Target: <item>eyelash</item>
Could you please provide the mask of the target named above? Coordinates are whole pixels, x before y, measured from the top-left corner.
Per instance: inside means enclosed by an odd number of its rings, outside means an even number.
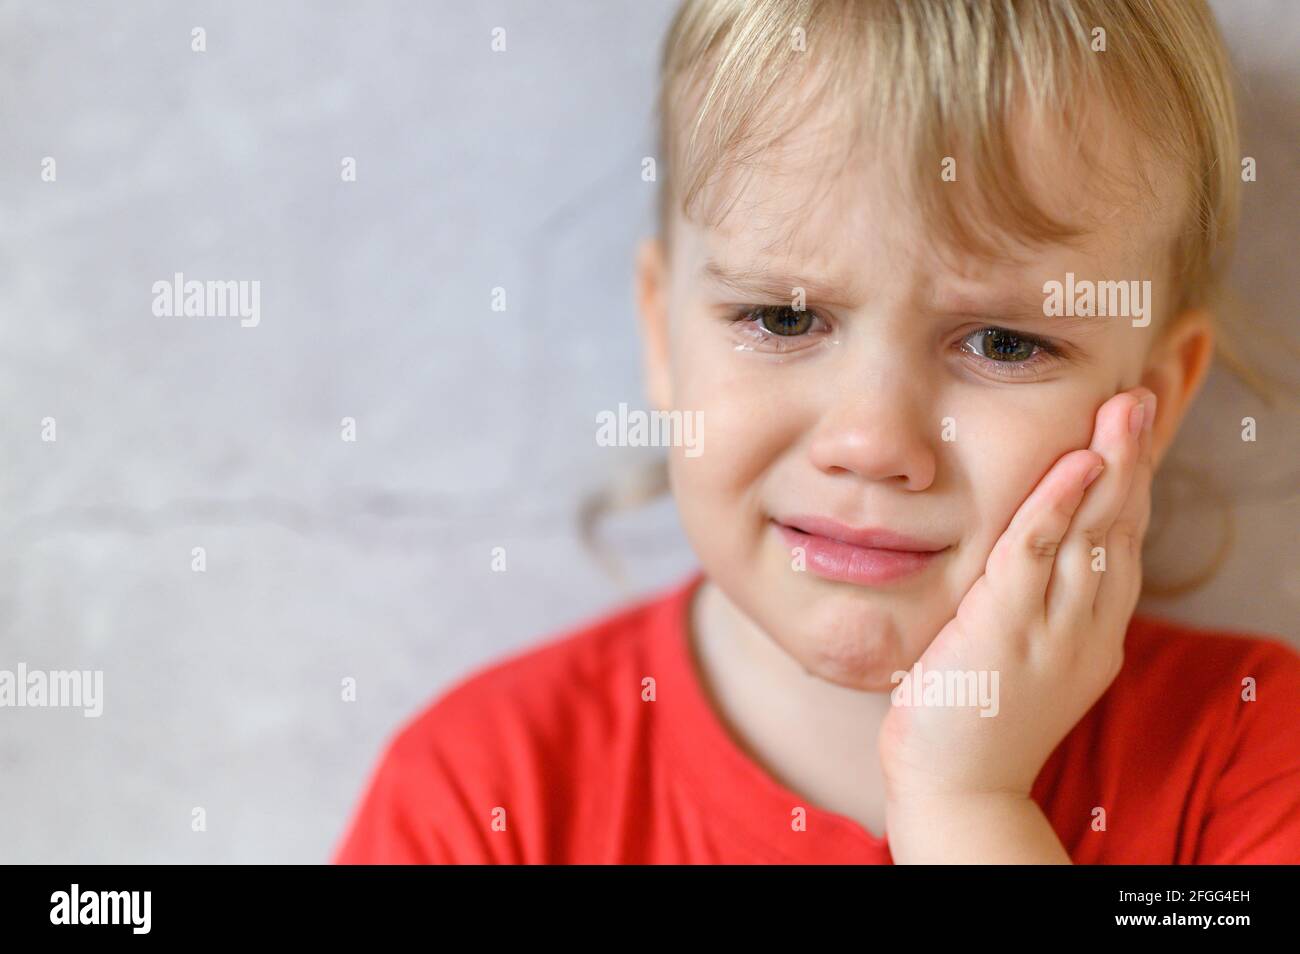
[[[979,351],[961,347],[960,351],[977,359],[980,365],[998,376],[1008,378],[1038,373],[1044,364],[1051,364],[1067,357],[1064,347],[1046,339],[998,326],[989,325],[979,328],[964,335],[957,344],[962,345],[979,335],[1002,334],[1033,347],[1036,351],[1028,358],[1021,361],[1000,361],[988,358]],[[753,325],[755,330],[744,332],[751,340],[760,340],[766,345],[773,345],[777,354],[790,349],[778,343],[787,338],[794,340],[805,337],[807,333],[799,335],[783,336],[769,331],[760,324],[762,316],[773,311],[799,314],[790,305],[748,305],[732,308],[727,317],[732,326]],[[821,315],[810,309],[805,312],[816,321],[826,321]]]
[[[755,330],[751,332],[745,331],[746,336],[774,346],[777,351],[788,350],[784,342],[797,340],[807,335],[782,336],[769,331],[761,325],[761,320],[764,315],[773,312],[795,314],[806,314],[815,321],[820,320],[824,322],[821,316],[811,310],[797,312],[792,306],[772,305],[747,305],[733,308],[728,316],[731,324],[735,326],[753,325]]]
[[[1032,375],[1044,370],[1043,365],[1051,365],[1064,357],[1063,349],[1052,342],[1038,337],[996,326],[985,326],[965,335],[959,343],[964,345],[968,341],[978,335],[989,334],[1003,334],[1029,345],[1035,349],[1035,353],[1023,361],[1000,361],[988,358],[979,351],[972,351],[962,348],[965,353],[974,355],[984,367],[994,369],[992,373],[1005,377],[1012,377]]]

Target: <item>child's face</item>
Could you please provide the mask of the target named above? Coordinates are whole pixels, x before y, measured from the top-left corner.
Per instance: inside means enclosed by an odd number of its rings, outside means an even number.
[[[852,164],[836,180],[813,182],[819,149],[797,134],[775,168],[760,170],[723,225],[711,230],[677,217],[671,256],[655,294],[661,318],[643,300],[650,390],[657,406],[702,412],[702,454],[672,448],[669,472],[683,525],[708,575],[736,605],[812,674],[852,688],[888,690],[892,673],[911,667],[981,573],[993,545],[1037,482],[1063,453],[1089,445],[1097,407],[1118,391],[1145,383],[1162,399],[1156,437],[1158,453],[1173,435],[1164,417],[1169,389],[1159,385],[1147,363],[1169,311],[1168,258],[1179,197],[1166,194],[1151,208],[1084,205],[1083,170],[1065,157],[1040,151],[1039,181],[1051,209],[1068,212],[1090,208],[1106,219],[1080,248],[1060,246],[1025,251],[1023,264],[1005,265],[939,257],[885,158]],[[794,538],[780,525],[809,516],[916,537],[939,552],[897,579],[833,580],[809,553],[804,571],[795,569]],[[1145,328],[1127,317],[1083,318],[1043,316],[1044,282],[1065,280],[1068,271],[1080,280],[1151,280],[1155,299]],[[982,334],[990,326],[1036,337],[1061,351],[1055,356],[1022,339]],[[732,322],[734,312],[772,305],[767,322]],[[806,312],[790,309],[795,285],[806,289]],[[751,274],[739,288],[718,277],[717,272]]]

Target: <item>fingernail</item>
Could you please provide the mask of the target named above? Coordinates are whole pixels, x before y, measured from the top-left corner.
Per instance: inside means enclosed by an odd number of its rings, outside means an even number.
[[[1129,423],[1131,436],[1139,434],[1143,427],[1147,416],[1146,411],[1146,404],[1145,399],[1134,406],[1130,413],[1130,419]]]
[[[1150,432],[1153,427],[1157,403],[1157,397],[1152,393],[1144,402],[1145,409],[1143,425],[1146,431]]]
[[[1083,483],[1084,490],[1085,489],[1090,486],[1098,477],[1104,469],[1105,464],[1097,464],[1087,475]]]

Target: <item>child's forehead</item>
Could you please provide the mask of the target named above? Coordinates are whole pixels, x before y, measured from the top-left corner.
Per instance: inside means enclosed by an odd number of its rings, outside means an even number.
[[[801,288],[806,300],[824,306],[854,308],[883,294],[906,287],[906,294],[920,296],[932,303],[959,300],[963,291],[988,286],[1034,288],[1032,259],[996,261],[953,249],[942,249],[926,244],[922,238],[901,228],[871,228],[852,240],[764,242],[742,229],[714,229],[691,226],[681,262],[688,280],[741,300],[784,300]]]
[[[1071,253],[1078,257],[1098,256],[1131,262],[1133,269],[1150,268],[1170,251],[1181,216],[1182,180],[1111,113],[1095,117],[1089,126],[1090,145],[1104,161],[1099,167],[1084,160],[1059,130],[1026,120],[1011,132],[1020,173],[1035,202],[1051,214],[1079,225],[1081,237],[1068,243],[1031,242],[1017,234],[1014,222],[997,225],[1000,252],[995,258],[962,246],[926,216],[916,194],[918,178],[903,143],[882,141],[851,148],[832,124],[811,122],[792,131],[778,146],[716,178],[701,194],[699,221],[678,224],[693,232],[696,266],[723,261],[757,270],[766,265],[792,264],[801,273],[827,275],[840,288],[853,288],[862,261],[942,260],[944,269],[958,278],[975,282],[1020,271]],[[951,190],[950,197],[966,215],[990,221],[988,197],[972,176],[963,177],[965,155],[954,149],[950,179],[936,166],[930,188]]]

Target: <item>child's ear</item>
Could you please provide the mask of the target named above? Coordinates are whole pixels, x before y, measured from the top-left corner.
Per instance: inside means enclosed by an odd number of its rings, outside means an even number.
[[[668,265],[662,241],[657,237],[643,239],[638,247],[636,258],[636,294],[642,345],[643,368],[647,395],[654,410],[670,410],[672,406],[670,357],[668,338]]]
[[[1168,329],[1152,348],[1140,383],[1154,392],[1157,398],[1156,418],[1153,427],[1153,445],[1154,459],[1157,466],[1172,443],[1187,410],[1203,384],[1213,358],[1215,338],[1212,314],[1204,308],[1195,308],[1176,316]]]

